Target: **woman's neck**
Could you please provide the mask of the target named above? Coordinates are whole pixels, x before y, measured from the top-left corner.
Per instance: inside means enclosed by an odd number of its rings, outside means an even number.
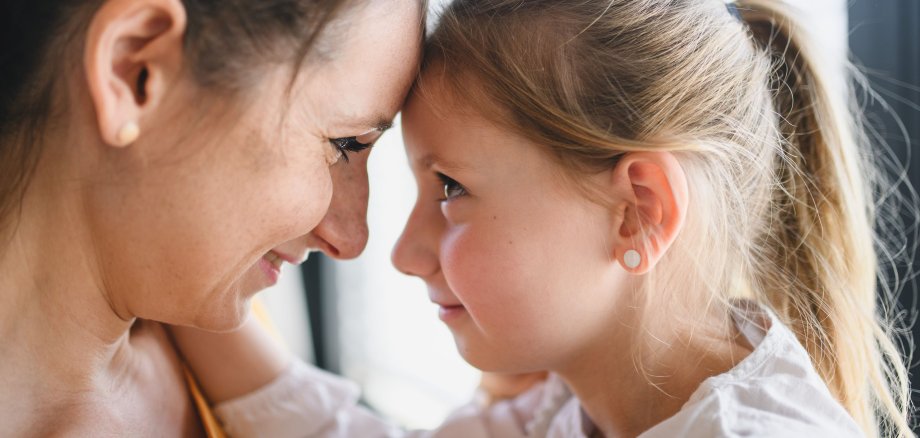
[[[92,259],[80,250],[82,239],[64,202],[34,202],[39,194],[38,187],[33,186],[25,197],[19,219],[12,223],[0,254],[0,355],[5,358],[0,365],[0,379],[10,379],[3,388],[17,387],[25,398],[18,398],[6,390],[1,408],[27,407],[31,403],[48,404],[38,398],[48,398],[67,403],[74,402],[65,394],[82,394],[93,391],[100,382],[97,374],[114,366],[129,352],[128,333],[133,321],[120,318],[113,310],[104,292],[93,279],[89,268]]]
[[[638,435],[677,413],[705,379],[728,371],[749,354],[752,350],[730,320],[724,317],[724,307],[721,315],[716,311],[707,312],[710,316],[693,322],[685,322],[686,327],[677,327],[671,317],[671,325],[657,323],[645,325],[644,339],[649,341],[638,347],[629,334],[618,336],[598,336],[599,342],[586,348],[571,362],[557,371],[578,398],[583,409],[594,426],[607,438]],[[622,322],[618,322],[605,333],[624,333]],[[699,315],[708,314],[702,310]]]
[[[178,374],[173,370],[151,369],[151,358],[167,363],[160,339],[150,327],[140,327],[132,316],[120,310],[100,280],[88,239],[81,231],[80,218],[72,200],[42,189],[42,184],[36,181],[26,194],[19,219],[12,224],[0,250],[0,355],[3,359],[0,363],[0,418],[4,418],[5,426],[34,433],[36,425],[47,424],[49,420],[71,417],[69,423],[78,424],[82,421],[96,421],[96,426],[114,422],[132,406],[145,404],[143,397],[137,397],[138,383],[158,373]]]

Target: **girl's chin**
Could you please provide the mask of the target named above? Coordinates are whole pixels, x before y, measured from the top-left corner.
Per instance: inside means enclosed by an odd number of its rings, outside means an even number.
[[[508,358],[488,357],[471,357],[463,356],[464,360],[472,366],[480,371],[493,373],[510,374],[523,373],[526,367],[518,366],[512,361],[506,359]]]
[[[517,346],[509,345],[485,345],[481,340],[473,339],[454,332],[453,335],[458,352],[463,359],[472,366],[484,372],[505,373],[511,373],[515,374],[540,370],[544,370],[546,357],[541,354],[532,352],[526,353]]]
[[[508,369],[514,369],[514,367],[510,366],[508,358],[497,355],[492,353],[481,351],[455,334],[454,337],[458,352],[465,361],[472,366],[482,371],[489,372],[507,372]]]

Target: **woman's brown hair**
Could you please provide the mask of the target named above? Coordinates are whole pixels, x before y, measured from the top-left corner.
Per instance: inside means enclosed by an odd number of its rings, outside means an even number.
[[[46,126],[66,111],[62,96],[63,77],[74,71],[74,63],[81,59],[83,38],[93,15],[102,4],[103,0],[35,0],[11,2],[0,16],[0,231],[10,221],[41,154],[42,132]],[[203,88],[228,94],[243,90],[259,78],[260,67],[285,63],[296,66],[315,56],[329,56],[330,40],[322,30],[360,0],[183,0],[187,18],[184,46],[185,56],[191,74]]]
[[[768,306],[794,331],[831,391],[868,435],[912,436],[908,423],[909,393],[906,368],[894,338],[893,299],[888,288],[877,289],[883,229],[873,229],[878,217],[875,196],[887,190],[861,129],[859,119],[846,95],[846,81],[834,81],[846,70],[822,59],[792,10],[778,0],[738,0],[740,19],[728,11],[723,0],[458,0],[445,10],[426,47],[425,71],[415,90],[423,96],[432,90],[445,91],[484,116],[541,146],[574,175],[611,168],[624,153],[635,151],[671,151],[683,165],[690,186],[690,207],[683,232],[646,281],[642,296],[656,312],[643,317],[647,325],[657,317],[674,318],[688,302],[728,304],[734,298],[752,298]]]

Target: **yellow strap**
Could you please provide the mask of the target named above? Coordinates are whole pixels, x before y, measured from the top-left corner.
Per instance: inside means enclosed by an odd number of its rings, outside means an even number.
[[[225,438],[227,436],[213,412],[209,403],[203,394],[194,376],[188,366],[183,362],[183,368],[186,380],[196,406],[202,424],[208,437],[211,438]],[[280,342],[281,338],[279,333],[271,320],[269,313],[260,300],[254,298],[251,302],[251,309],[254,315],[257,319],[271,334],[274,338]]]
[[[183,362],[183,367],[187,383],[192,395],[194,401],[202,424],[205,430],[207,437],[212,438],[226,438],[226,435],[211,409],[209,404],[202,393],[195,378],[187,367]]]

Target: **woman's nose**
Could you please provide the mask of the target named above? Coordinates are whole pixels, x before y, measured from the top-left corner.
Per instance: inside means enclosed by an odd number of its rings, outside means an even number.
[[[316,228],[311,232],[313,244],[331,257],[339,259],[349,259],[357,257],[363,252],[368,240],[367,212],[368,202],[368,181],[366,163],[368,153],[362,153],[347,163],[341,162],[331,168],[333,192],[328,212]]]
[[[424,279],[438,272],[439,266],[437,247],[433,243],[437,242],[437,218],[423,218],[420,208],[416,206],[409,218],[406,225],[391,254],[391,260],[395,268],[406,275],[416,276]]]

